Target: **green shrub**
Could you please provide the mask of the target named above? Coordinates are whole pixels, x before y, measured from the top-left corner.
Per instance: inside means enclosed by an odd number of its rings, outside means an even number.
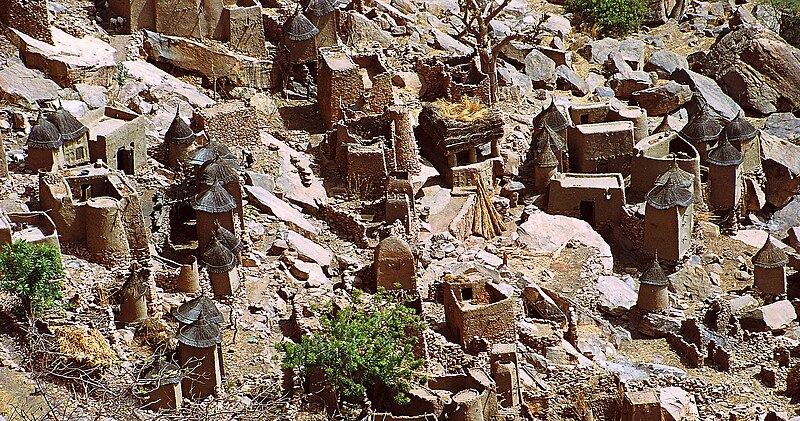
[[[386,295],[380,293],[365,302],[333,312],[330,306],[322,311],[321,320],[322,329],[312,335],[304,336],[299,344],[287,344],[280,347],[286,352],[283,363],[284,368],[299,369],[304,375],[314,370],[323,370],[325,386],[335,391],[340,402],[362,402],[366,395],[368,388],[374,385],[383,385],[397,403],[407,403],[409,399],[406,394],[410,389],[411,382],[417,377],[416,370],[422,366],[424,361],[415,357],[413,348],[419,340],[416,334],[424,329],[424,324],[414,312]]]
[[[35,245],[23,240],[18,240],[4,246],[0,250],[0,289],[17,297],[20,302],[20,306],[28,318],[32,320],[37,312],[51,308],[60,302],[63,297],[63,285],[61,280],[64,273],[59,250],[49,245]]]
[[[639,28],[641,24],[648,7],[646,0],[567,0],[566,5],[567,11],[574,13],[579,16],[581,23],[595,35],[604,36],[608,35],[615,36],[625,35]]]

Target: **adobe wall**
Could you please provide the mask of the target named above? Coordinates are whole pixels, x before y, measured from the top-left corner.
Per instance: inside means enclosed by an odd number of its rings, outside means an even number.
[[[339,99],[343,105],[357,104],[364,89],[363,82],[359,73],[358,67],[353,63],[345,68],[337,70],[332,69],[328,66],[327,61],[323,59],[320,64],[317,77],[318,83],[318,93],[317,97],[320,111],[329,128],[333,128],[336,122],[342,119],[342,111],[339,107]]]
[[[568,130],[569,134],[568,140],[571,171],[582,173],[609,172],[619,172],[625,176],[630,174],[630,162],[633,155],[634,135],[633,126],[608,127],[605,131],[589,131],[590,125],[580,125]],[[601,172],[601,164],[604,168]]]
[[[477,163],[450,168],[445,172],[445,180],[453,187],[463,187],[476,186],[476,180],[483,180],[484,185],[491,189],[494,185],[495,176],[496,172],[495,168],[502,168],[502,157],[494,157]]]
[[[702,367],[704,360],[697,347],[695,344],[691,344],[687,342],[680,336],[672,332],[668,332],[666,337],[667,341],[677,353],[686,359],[690,365],[696,368]]]
[[[309,16],[309,18],[314,25],[319,29],[319,33],[312,39],[315,49],[336,46],[338,42],[337,25],[339,18],[339,11],[335,11],[323,16]]]
[[[222,362],[219,359],[219,355],[216,351],[218,345],[213,347],[205,348],[198,348],[181,343],[179,346],[179,363],[182,368],[190,369],[190,373],[184,377],[181,383],[183,397],[202,398],[207,397],[214,393],[215,387],[222,384],[221,371]]]
[[[46,0],[5,0],[0,8],[0,21],[5,25],[18,30],[38,40],[45,42],[49,44],[53,44],[52,34],[49,20],[48,3]]]
[[[319,218],[326,221],[332,231],[345,238],[356,243],[360,247],[367,247],[368,243],[366,232],[366,225],[355,217],[352,213],[338,209],[328,204],[323,204],[320,208]]]
[[[63,154],[61,148],[55,150],[34,148],[27,148],[26,167],[27,168],[33,171],[40,171],[38,170],[50,171],[54,168],[63,168],[65,165]]]
[[[709,204],[714,208],[721,210],[735,209],[741,198],[743,181],[741,177],[741,173],[740,166],[736,165],[726,166],[718,166],[709,162],[708,179],[708,184],[710,185]]]
[[[5,140],[8,135],[0,130],[0,178],[6,178],[9,176],[8,167],[8,156],[6,152],[5,145]]]
[[[759,136],[748,142],[732,142],[733,145],[742,152],[744,159],[742,166],[742,171],[746,172],[751,169],[761,166],[760,136]]]
[[[594,203],[594,222],[597,228],[601,228],[611,222],[620,222],[622,209],[625,204],[625,196],[624,187],[609,189],[598,187],[576,186],[562,186],[562,178],[556,177],[550,180],[548,202],[548,212],[577,218],[581,218],[581,201],[589,201]],[[614,173],[608,176],[613,177]]]
[[[90,154],[92,163],[102,158],[111,168],[122,170],[117,165],[117,155],[120,149],[124,148],[133,150],[134,172],[141,170],[147,161],[147,151],[146,132],[149,122],[145,116],[139,116],[121,126],[116,130],[104,136],[97,136],[97,141],[90,141]]]
[[[672,148],[683,151],[690,157],[687,158],[679,158],[675,160],[680,168],[694,175],[694,192],[702,191],[700,172],[700,160],[697,150],[690,144],[679,139],[676,133],[663,134],[658,133],[641,140],[634,147],[634,154],[631,160],[631,176],[630,191],[632,195],[644,195],[654,186],[657,179],[671,167],[673,159],[668,157]],[[702,195],[695,194],[695,203],[701,203]]]
[[[76,206],[72,199],[70,188],[65,178],[59,173],[39,172],[39,200],[41,209],[48,212],[56,226],[62,242],[75,243],[85,243],[85,211],[84,206]]]
[[[688,249],[691,242],[693,215],[693,204],[686,208],[675,207],[663,210],[656,209],[648,204],[645,211],[643,251],[652,257],[658,251],[659,258],[672,262],[679,261]]]
[[[247,106],[242,100],[217,104],[199,111],[201,129],[204,130],[209,140],[214,140],[224,144],[229,144],[235,139],[235,144],[242,146],[260,144],[260,127],[264,122],[260,114],[256,112],[254,108]]]
[[[267,52],[265,35],[261,13],[261,7],[257,5],[246,7],[225,7],[222,13],[222,19],[216,33],[225,32],[224,37],[229,43],[231,49],[245,54],[252,57],[262,58],[266,58]],[[222,34],[215,34],[214,38],[220,39]]]
[[[156,30],[155,15],[155,0],[108,0],[109,6],[115,15],[125,18],[123,31],[129,34],[137,31],[141,29]]]
[[[455,293],[450,284],[445,283],[445,294],[444,301],[447,324],[463,346],[469,349],[474,337],[485,339],[493,343],[516,343],[516,328],[515,330],[513,299],[505,298],[496,302],[483,304],[463,303],[456,298]],[[478,285],[473,285],[473,295],[478,298],[480,289]],[[486,289],[492,288],[490,284],[483,284]]]
[[[24,213],[9,213],[5,215],[8,222],[17,224],[21,224],[37,228],[41,233],[41,238],[25,236],[20,236],[29,242],[35,244],[46,244],[60,250],[60,246],[57,229],[51,218],[45,212],[26,212]],[[0,247],[7,241],[9,244],[15,236],[12,234],[9,225],[7,238],[0,242]],[[2,211],[0,211],[0,223],[4,222],[2,216]]]

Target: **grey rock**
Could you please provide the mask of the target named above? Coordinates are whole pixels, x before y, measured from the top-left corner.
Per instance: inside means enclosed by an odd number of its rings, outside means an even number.
[[[791,302],[787,300],[782,300],[758,308],[752,311],[740,320],[741,326],[745,329],[753,331],[763,331],[784,329],[797,318],[795,309]]]
[[[715,118],[722,120],[729,121],[736,117],[737,114],[742,111],[741,107],[730,97],[724,93],[718,84],[712,79],[699,73],[686,69],[678,69],[672,74],[672,79],[677,82],[691,87],[695,95],[698,95],[704,99],[709,107],[709,113]]]
[[[640,71],[633,71],[626,73],[617,73],[613,75],[609,81],[609,85],[614,91],[617,97],[626,99],[631,98],[633,92],[649,88],[653,85],[652,79],[648,73]]]
[[[563,39],[567,37],[572,31],[572,26],[569,20],[563,16],[558,14],[552,14],[542,25],[542,29],[557,35]]]
[[[689,65],[686,58],[673,52],[666,50],[660,50],[651,54],[646,63],[644,69],[646,71],[654,71],[658,73],[660,77],[669,79],[675,71],[679,69],[688,69]]]
[[[554,80],[556,65],[554,61],[538,50],[532,50],[525,58],[525,73],[534,83],[534,87],[542,87],[551,85]]]
[[[569,67],[565,65],[561,65],[556,68],[556,75],[557,79],[556,82],[559,89],[570,90],[577,96],[585,96],[591,91],[587,83]]]
[[[673,112],[681,107],[692,98],[692,92],[689,86],[670,81],[670,82],[632,93],[632,99],[638,103],[640,107],[644,108],[647,112],[649,116],[657,116]]]
[[[800,142],[800,118],[795,117],[792,113],[787,112],[785,113],[775,113],[770,115],[766,120],[763,131],[777,137],[782,138],[791,142],[796,143]]]
[[[623,59],[635,70],[642,70],[644,63],[645,43],[639,39],[633,38],[627,38],[619,43],[618,50]]]
[[[613,316],[621,316],[631,309],[637,303],[637,293],[624,282],[615,276],[600,276],[597,282],[596,287],[600,294],[598,304],[599,309],[604,312]]]
[[[78,92],[82,100],[92,109],[104,107],[107,105],[108,101],[107,89],[105,87],[85,84],[76,84],[75,88]]]
[[[610,53],[617,50],[619,48],[620,42],[613,38],[602,38],[604,39],[588,42],[577,51],[592,64],[602,64],[607,61]]]

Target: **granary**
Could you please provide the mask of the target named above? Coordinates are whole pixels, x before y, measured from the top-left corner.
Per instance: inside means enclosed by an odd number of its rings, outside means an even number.
[[[174,316],[182,326],[191,324],[195,321],[203,314],[204,318],[211,323],[218,325],[223,324],[224,320],[223,316],[213,301],[204,292],[196,297],[180,305],[173,313]]]
[[[407,235],[413,238],[417,236],[418,230],[415,208],[414,193],[413,187],[408,173],[404,171],[390,172],[386,184],[385,207],[385,223],[391,224],[399,220],[405,229]]]
[[[394,95],[392,90],[391,75],[382,61],[381,57],[376,54],[355,55],[351,57],[343,48],[337,46],[319,49],[320,62],[317,77],[317,96],[320,112],[328,127],[333,128],[337,122],[343,118],[345,109],[379,114],[384,112],[386,108],[394,103]]]
[[[283,29],[285,38],[284,42],[289,52],[289,62],[292,64],[303,64],[316,61],[317,57],[317,49],[315,43],[315,38],[320,32],[318,28],[299,10],[286,22]]]
[[[701,165],[707,165],[707,157],[709,149],[715,146],[722,131],[722,127],[709,113],[706,106],[701,106],[697,114],[691,118],[687,124],[678,132],[678,136],[682,139],[690,143],[697,151],[700,157]]]
[[[721,136],[727,139],[735,148],[741,152],[743,156],[742,171],[747,171],[753,168],[757,167],[761,164],[760,147],[760,143],[757,138],[758,136],[758,130],[754,127],[746,120],[742,111],[739,111],[736,117],[725,124]]]
[[[232,252],[233,252],[237,259],[237,263],[240,263],[241,259],[241,253],[244,248],[244,244],[234,233],[227,229],[217,222],[215,222],[214,234],[220,242],[223,245]]]
[[[188,160],[187,162],[195,167],[195,174],[199,184],[202,179],[202,174],[201,169],[204,164],[218,157],[235,162],[237,158],[226,145],[215,140],[211,140],[206,144],[189,153]]]
[[[644,252],[650,255],[655,255],[656,249],[666,261],[679,261],[687,251],[691,242],[693,225],[694,176],[678,167],[675,161],[672,166],[656,181],[656,185],[645,195],[646,204],[645,215],[644,244]]]
[[[534,165],[534,183],[537,192],[542,193],[546,192],[549,184],[552,177],[559,173],[559,168],[562,164],[554,152],[554,143],[548,140],[540,152],[536,154]],[[542,131],[549,131],[553,133],[547,125]]]
[[[242,192],[237,162],[233,160],[224,158],[218,155],[200,167],[200,178],[198,187],[202,190],[209,188],[218,183],[232,196],[236,204],[235,212],[239,218],[240,224],[243,224],[243,213]]]
[[[657,252],[653,264],[641,275],[637,301],[637,306],[642,310],[646,312],[653,311],[659,311],[668,308],[670,304],[669,300],[668,283],[668,279],[659,262]]]
[[[788,261],[787,255],[773,243],[769,233],[763,247],[751,258],[754,268],[753,278],[755,286],[762,292],[766,294],[786,294],[786,276],[785,267]]]
[[[709,200],[712,207],[719,210],[728,210],[735,209],[741,200],[742,194],[742,165],[744,158],[741,152],[731,144],[727,138],[722,141],[720,145],[710,151],[708,155],[708,181],[711,187]]]
[[[36,122],[32,128],[27,139],[27,150],[26,167],[34,171],[41,170],[49,171],[55,169],[63,168],[66,165],[62,148],[63,142],[61,134],[53,123],[46,119],[40,112]],[[88,150],[83,150],[85,151],[88,156]]]
[[[82,117],[81,121],[87,126],[89,135],[88,141],[89,153],[92,162],[101,160],[107,163],[112,169],[116,169],[132,175],[146,164],[147,156],[147,145],[145,134],[150,123],[147,117],[128,112],[112,107],[105,107],[91,111]]]
[[[675,163],[682,169],[694,175],[694,191],[702,191],[700,172],[700,158],[698,152],[692,145],[681,138],[673,131],[656,133],[641,140],[634,147],[634,155],[631,161],[631,168],[630,191],[632,197],[642,197],[650,190],[660,176]],[[702,200],[702,195],[695,195],[695,202]]]
[[[415,131],[422,153],[444,177],[445,182],[453,187],[476,186],[480,181],[489,188],[493,188],[496,173],[503,164],[499,153],[498,142],[504,135],[502,118],[498,114],[483,106],[469,101],[453,104],[438,101],[424,104],[419,117],[419,125]]]
[[[560,144],[557,144],[558,149],[566,152],[566,148],[568,143],[568,133],[567,129],[573,126],[572,120],[558,109],[555,103],[555,99],[551,99],[550,105],[542,110],[541,112],[534,117],[533,122],[534,129],[541,129],[547,126],[553,131],[557,133],[565,146],[561,148]],[[567,170],[567,167],[562,170]]]
[[[183,374],[180,367],[173,363],[162,359],[159,359],[149,367],[137,381],[137,389],[145,398],[146,402],[143,406],[143,408],[156,411],[169,409],[174,410],[180,409],[183,400],[181,382],[183,378]]]
[[[608,224],[621,221],[622,208],[626,203],[624,182],[621,173],[604,174],[560,173],[550,179],[547,209],[549,213],[564,215],[579,218],[586,221],[593,227],[599,229],[608,226]]]
[[[424,57],[418,59],[415,67],[421,83],[420,100],[425,101],[434,101],[438,99],[444,99],[451,102],[460,102],[465,97],[477,99],[486,104],[490,103],[490,83],[488,75],[481,71],[477,56],[471,55],[469,56],[441,57]]]
[[[496,284],[488,281],[476,272],[457,276],[445,275],[443,285],[443,301],[447,326],[458,342],[466,349],[476,349],[483,340],[492,343],[512,343],[516,341],[516,334],[514,318],[514,304],[512,296],[513,289],[505,284]]]
[[[138,265],[135,262],[131,265],[128,277],[121,290],[121,301],[120,310],[118,318],[121,322],[126,323],[139,322],[147,319],[147,302],[148,286],[146,282],[142,279]]]
[[[198,250],[203,253],[209,242],[217,223],[223,226],[229,231],[234,232],[234,213],[237,208],[237,204],[235,198],[228,193],[218,181],[210,187],[195,196],[192,202],[192,206],[196,213],[196,223],[198,243]]]
[[[165,141],[167,149],[167,165],[173,169],[177,168],[188,159],[190,152],[193,148],[196,136],[190,127],[180,116],[180,109],[178,108],[171,124],[165,134]]]
[[[64,160],[64,164],[69,167],[85,164],[90,162],[90,155],[88,138],[89,129],[67,110],[59,104],[58,109],[48,115],[48,119],[57,129],[61,135]]]
[[[32,212],[6,212],[0,208],[0,247],[18,240],[24,240],[33,244],[46,244],[51,246],[60,251],[60,245],[56,228],[54,223],[47,213],[38,211]]]
[[[336,125],[336,130],[329,142],[327,154],[335,161],[340,171],[344,175],[349,191],[367,196],[371,193],[378,193],[384,190],[389,174],[396,171],[419,172],[419,157],[408,111],[402,107],[393,107],[382,114],[365,115],[360,113],[353,118],[340,120]],[[368,191],[353,192],[358,188]]]
[[[52,172],[39,172],[39,200],[41,209],[47,212],[57,227],[61,242],[85,245],[96,261],[103,263],[111,263],[119,259],[126,259],[132,255],[138,257],[149,257],[148,237],[149,231],[145,223],[138,194],[130,181],[122,172],[113,170],[99,162],[93,165]]]
[[[558,164],[557,169],[558,172],[566,172],[569,167],[568,154],[568,147],[566,141],[554,130],[550,128],[549,124],[545,120],[543,127],[539,128],[534,131],[531,143],[531,147],[534,153],[535,161],[541,160],[545,162],[549,161],[549,156],[542,157],[540,156],[547,153],[546,148],[550,147],[553,154]]]
[[[217,237],[213,232],[209,241],[201,257],[201,261],[205,266],[208,272],[214,294],[218,296],[231,295],[236,292],[239,286],[238,261],[237,255],[223,244],[222,240]]]
[[[214,393],[217,386],[221,386],[222,382],[223,365],[221,349],[222,336],[219,327],[205,318],[204,314],[200,313],[198,317],[193,323],[181,327],[177,333],[179,362],[180,367],[188,372],[181,382],[183,396],[198,399],[204,398]]]
[[[522,397],[522,388],[519,376],[519,364],[515,342],[502,344],[498,343],[493,345],[489,353],[491,370],[492,377],[497,387],[498,399],[500,406],[507,408],[517,407],[523,402]]]
[[[395,289],[414,290],[416,287],[416,262],[409,244],[400,237],[390,236],[380,242],[375,249],[374,256],[374,267],[376,286],[391,290]]]
[[[194,255],[190,255],[185,263],[181,264],[176,281],[175,288],[178,291],[186,293],[194,293],[200,289],[199,272],[198,263],[197,259]]]

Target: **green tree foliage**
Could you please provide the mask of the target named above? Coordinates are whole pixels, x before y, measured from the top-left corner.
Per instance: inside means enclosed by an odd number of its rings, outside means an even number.
[[[567,0],[566,5],[567,11],[574,13],[579,16],[582,24],[601,36],[609,35],[614,36],[620,36],[625,35],[639,28],[641,25],[648,6],[645,0]]]
[[[335,391],[340,402],[359,402],[364,400],[368,388],[374,385],[383,385],[397,403],[407,403],[409,399],[406,394],[410,389],[411,382],[417,377],[416,371],[425,362],[415,357],[412,350],[419,340],[417,334],[424,329],[424,324],[412,310],[400,304],[387,295],[380,293],[374,297],[346,308],[333,312],[329,306],[323,312],[321,319],[322,330],[312,335],[305,336],[299,344],[287,344],[282,347],[286,353],[283,363],[285,368],[299,369],[304,375],[314,370],[323,370],[325,385]]]
[[[37,312],[53,307],[63,298],[63,285],[62,280],[64,273],[59,250],[49,245],[36,245],[23,240],[18,240],[6,245],[0,251],[0,289],[17,297],[23,310],[32,323]]]

